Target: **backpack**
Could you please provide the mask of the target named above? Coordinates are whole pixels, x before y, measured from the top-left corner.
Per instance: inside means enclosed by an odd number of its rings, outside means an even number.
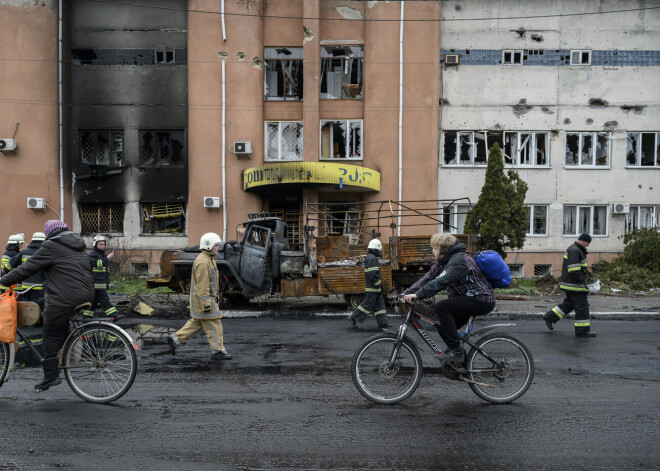
[[[493,288],[503,288],[508,287],[511,283],[511,274],[508,266],[500,255],[494,251],[484,251],[475,253],[474,258],[475,261],[484,276]]]

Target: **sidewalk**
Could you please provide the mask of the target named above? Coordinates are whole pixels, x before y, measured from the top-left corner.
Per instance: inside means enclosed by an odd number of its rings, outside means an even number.
[[[328,297],[318,296],[285,299],[263,297],[252,300],[248,306],[227,310],[224,314],[226,318],[279,317],[318,317],[339,318],[347,316],[351,310],[342,297],[333,295]],[[591,317],[595,319],[630,320],[643,320],[660,319],[660,296],[655,295],[623,296],[594,295],[589,297]],[[498,299],[495,310],[488,315],[490,319],[530,319],[537,318],[562,301],[563,294],[548,294],[535,296],[505,297],[508,299]],[[155,310],[151,316],[143,316],[133,311],[129,312],[129,298],[111,294],[111,299],[123,314],[133,317],[174,319],[188,317],[188,300],[186,295],[167,295],[154,293],[142,298],[142,302]],[[392,308],[388,303],[388,315],[398,317]]]

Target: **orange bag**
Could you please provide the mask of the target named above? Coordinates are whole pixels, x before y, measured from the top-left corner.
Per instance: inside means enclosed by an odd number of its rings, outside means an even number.
[[[17,295],[11,286],[4,293],[0,294],[0,342],[5,343],[14,343],[15,341],[17,328]]]

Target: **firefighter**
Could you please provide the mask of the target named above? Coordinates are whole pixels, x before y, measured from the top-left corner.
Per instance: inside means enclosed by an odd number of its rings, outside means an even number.
[[[23,281],[22,285],[18,290],[23,290],[35,286],[22,296],[19,300],[26,301],[31,301],[37,303],[43,298],[43,284],[45,279],[43,270],[31,276]],[[28,246],[16,255],[10,261],[10,265],[11,269],[15,269],[28,260],[31,256],[35,254],[47,237],[44,232],[35,232]]]
[[[89,257],[93,273],[94,281],[95,295],[90,310],[86,310],[83,314],[89,317],[93,317],[96,309],[99,305],[104,311],[105,318],[116,318],[117,310],[111,303],[107,291],[109,288],[110,282],[109,261],[115,253],[105,254],[107,239],[103,234],[97,234],[93,239],[93,249],[89,253]]]
[[[7,243],[6,250],[2,256],[1,263],[1,274],[4,275],[10,272],[12,268],[10,264],[11,259],[19,253],[22,249],[22,245],[24,242],[24,238],[22,234],[10,235]]]
[[[373,239],[368,243],[367,255],[364,260],[365,274],[365,289],[366,295],[364,300],[348,318],[349,322],[352,327],[356,327],[358,322],[362,323],[367,316],[373,313],[378,324],[378,328],[382,331],[387,332],[388,323],[384,298],[382,292],[382,275],[378,259],[381,254],[382,248],[381,242],[377,239]]]
[[[588,273],[586,258],[587,248],[593,238],[587,233],[582,233],[574,243],[569,247],[564,254],[561,277],[559,288],[565,291],[566,295],[563,302],[544,314],[543,319],[549,330],[554,330],[553,324],[564,318],[570,311],[575,310],[575,336],[580,337],[596,337],[596,332],[590,331],[590,321],[589,304],[587,298],[589,290],[586,284]]]
[[[233,356],[227,352],[223,343],[223,329],[221,321],[222,314],[219,309],[219,298],[221,290],[220,276],[215,259],[220,249],[221,237],[216,233],[206,233],[201,237],[200,244],[201,253],[197,257],[193,265],[191,279],[189,305],[191,319],[178,331],[167,337],[168,344],[172,355],[176,354],[176,348],[185,343],[202,329],[204,329],[212,351],[211,360],[229,360]]]

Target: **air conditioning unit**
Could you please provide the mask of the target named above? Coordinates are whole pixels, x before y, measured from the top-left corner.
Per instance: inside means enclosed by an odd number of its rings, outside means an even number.
[[[32,209],[45,209],[46,207],[46,203],[45,199],[41,198],[28,197],[27,200],[27,208]]]
[[[203,199],[204,207],[207,208],[219,208],[221,205],[221,201],[219,197],[215,197],[205,196]]]
[[[0,139],[0,151],[12,151],[16,150],[16,141],[13,139]]]
[[[242,142],[234,142],[234,153],[237,154],[250,154],[252,153],[251,142],[249,141],[246,141]]]
[[[628,214],[630,211],[630,204],[620,203],[614,203],[612,209],[612,213],[615,214]]]
[[[458,65],[460,62],[460,56],[456,54],[452,54],[450,55],[446,55],[445,57],[445,61],[444,61],[446,65]]]

